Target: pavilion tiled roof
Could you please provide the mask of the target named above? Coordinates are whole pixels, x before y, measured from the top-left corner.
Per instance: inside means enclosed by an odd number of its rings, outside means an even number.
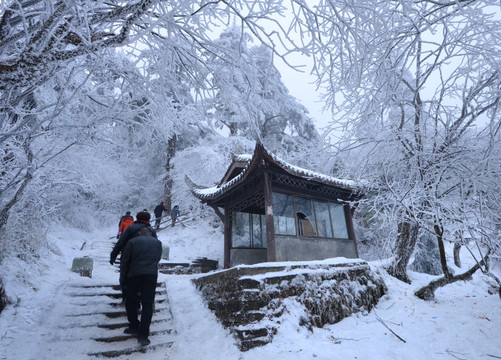
[[[260,155],[289,174],[309,180],[319,182],[324,184],[341,188],[347,190],[353,191],[356,186],[355,181],[337,178],[317,172],[305,169],[291,164],[281,159],[277,156],[266,151],[262,145],[258,144],[253,154],[243,154],[235,156],[232,163],[237,162],[246,162],[247,164],[239,174],[230,180],[213,187],[203,188],[197,188],[191,189],[195,196],[202,200],[208,200],[216,198],[241,182],[247,175],[250,170],[260,159],[256,158]]]

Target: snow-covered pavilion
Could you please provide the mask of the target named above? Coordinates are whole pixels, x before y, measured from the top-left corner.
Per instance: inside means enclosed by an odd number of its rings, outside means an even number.
[[[261,144],[257,144],[253,155],[243,155],[235,156],[219,185],[211,188],[192,188],[194,195],[214,209],[224,223],[224,267],[228,268],[241,264],[251,264],[280,261],[307,261],[338,257],[357,258],[358,254],[352,216],[355,208],[352,204],[362,196],[354,190],[353,181],[339,179],[291,165],[268,152]]]

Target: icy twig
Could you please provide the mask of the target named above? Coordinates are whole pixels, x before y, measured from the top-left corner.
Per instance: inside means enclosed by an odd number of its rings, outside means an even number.
[[[397,334],[389,327],[386,324],[376,313],[376,319],[380,322],[394,335],[400,340],[405,343],[407,342]]]
[[[463,358],[455,355],[454,353],[462,355],[465,355],[463,354],[459,354],[461,353],[454,352],[450,350],[446,350],[446,354],[447,353],[457,359],[464,360],[468,360],[465,358]]]

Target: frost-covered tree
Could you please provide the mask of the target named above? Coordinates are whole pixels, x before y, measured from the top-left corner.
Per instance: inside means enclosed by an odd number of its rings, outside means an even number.
[[[289,92],[282,80],[281,75],[273,63],[273,51],[263,45],[250,46],[253,37],[242,32],[242,28],[230,27],[221,34],[214,44],[214,49],[208,52],[208,66],[211,70],[208,77],[210,86],[206,100],[207,112],[214,127],[226,129],[230,136],[240,135],[259,141],[271,150],[281,153],[290,159],[292,154],[300,153],[303,158],[307,149],[320,144],[320,138],[307,110]]]
[[[29,184],[38,175],[33,171],[40,162],[32,148],[33,139],[42,139],[35,134],[54,130],[48,125],[54,120],[49,117],[59,115],[62,107],[71,106],[72,96],[66,97],[67,101],[54,101],[41,104],[36,95],[52,85],[61,74],[77,65],[79,70],[68,76],[80,75],[82,85],[88,80],[106,52],[121,47],[133,54],[143,49],[145,44],[164,42],[175,39],[176,43],[169,48],[177,64],[191,64],[188,71],[205,68],[204,58],[200,55],[214,41],[211,37],[213,27],[237,19],[259,39],[271,46],[272,38],[260,25],[261,21],[270,22],[268,15],[279,13],[283,10],[278,2],[270,1],[255,2],[237,1],[230,4],[219,2],[140,0],[130,2],[110,1],[85,1],[75,2],[38,0],[24,1],[4,1],[0,3],[0,143],[1,147],[0,230],[4,227],[15,205],[19,204]],[[122,108],[129,110],[136,104],[137,115],[125,117],[134,123],[138,119],[150,116],[161,107],[159,103],[147,97],[133,100]],[[112,70],[127,77],[127,70],[119,67]],[[54,152],[46,156],[57,156],[61,150],[54,147]],[[77,84],[74,93],[81,90]],[[143,107],[148,107],[148,112],[143,111]],[[41,116],[41,111],[48,116]]]
[[[102,213],[120,212],[131,206],[147,207],[153,205],[143,203],[168,194],[168,179],[162,178],[170,171],[173,152],[178,145],[191,146],[194,140],[210,134],[194,104],[205,98],[212,85],[207,80],[214,77],[214,68],[209,67],[208,57],[221,48],[214,39],[218,27],[236,24],[276,56],[281,56],[275,45],[284,32],[276,16],[284,11],[280,0],[236,1],[176,1],[153,0],[117,1],[8,0],[0,2],[0,234],[0,256],[10,255],[8,251],[36,256],[45,238],[46,220],[55,218],[81,226],[85,225],[78,215],[82,208],[89,207]],[[280,112],[272,111],[262,104],[261,128],[254,132],[256,138],[272,133]],[[311,132],[311,120],[305,117],[304,109],[294,105],[291,109],[297,126],[289,126],[288,135]],[[273,73],[249,72],[250,83],[257,84]],[[226,47],[218,56],[225,58],[230,49]],[[256,96],[271,84],[262,84]],[[163,195],[158,185],[167,183]],[[267,54],[263,62],[269,62],[272,54]],[[275,26],[279,31],[269,31],[269,25]],[[130,167],[141,170],[131,173]],[[286,91],[276,93],[285,97]]]
[[[392,223],[399,230],[394,245],[394,260],[388,271],[402,280],[409,281],[406,268],[420,232],[428,232],[435,237],[439,249],[443,278],[440,285],[465,278],[478,268],[485,269],[486,255],[499,250],[499,182],[494,181],[501,175],[501,168],[495,156],[499,142],[500,58],[501,29],[499,25],[500,4],[496,1],[340,1],[320,1],[310,8],[305,2],[296,2],[294,6],[294,25],[310,35],[302,38],[303,50],[315,55],[314,71],[317,75],[319,84],[328,89],[325,99],[337,118],[332,130],[343,130],[345,136],[338,146],[349,154],[348,161],[368,185],[374,210],[380,218]],[[457,234],[481,228],[477,241],[487,247],[475,267],[460,275],[453,275],[448,269],[444,241],[457,241]],[[436,283],[418,295],[424,297],[432,296]]]

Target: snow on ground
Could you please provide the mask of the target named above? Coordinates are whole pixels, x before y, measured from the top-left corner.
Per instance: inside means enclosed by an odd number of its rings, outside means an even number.
[[[408,285],[388,276],[379,262],[372,262],[371,267],[383,275],[389,291],[370,314],[356,314],[333,325],[311,331],[297,324],[302,309],[291,307],[282,320],[278,333],[271,344],[240,353],[228,330],[223,328],[207,307],[191,282],[192,277],[204,275],[160,275],[160,280],[165,281],[172,312],[175,334],[169,336],[174,346],[161,352],[126,356],[119,359],[205,360],[306,359],[404,359],[501,359],[501,301],[498,295],[488,294],[489,287],[481,275],[476,274],[472,281],[453,284],[438,290],[434,301],[421,301],[413,295],[415,290],[433,277],[412,272],[413,284]],[[64,326],[58,316],[64,304],[59,304],[60,289],[67,283],[85,284],[98,281],[115,282],[118,276],[107,262],[111,247],[103,252],[102,242],[108,242],[116,230],[112,228],[100,229],[89,233],[58,227],[50,237],[54,251],[45,251],[41,266],[27,265],[18,259],[11,259],[3,263],[0,270],[7,274],[4,278],[6,290],[15,303],[0,314],[0,359],[16,360],[73,359],[68,350],[53,348],[58,344],[45,341],[59,327]],[[220,228],[185,221],[185,226],[177,226],[158,233],[161,241],[170,247],[171,262],[188,262],[201,256],[222,261],[222,233]],[[97,259],[92,279],[82,277],[70,271],[73,258],[87,255]],[[88,348],[93,346],[92,341],[77,346]],[[80,250],[85,241],[87,246]]]

